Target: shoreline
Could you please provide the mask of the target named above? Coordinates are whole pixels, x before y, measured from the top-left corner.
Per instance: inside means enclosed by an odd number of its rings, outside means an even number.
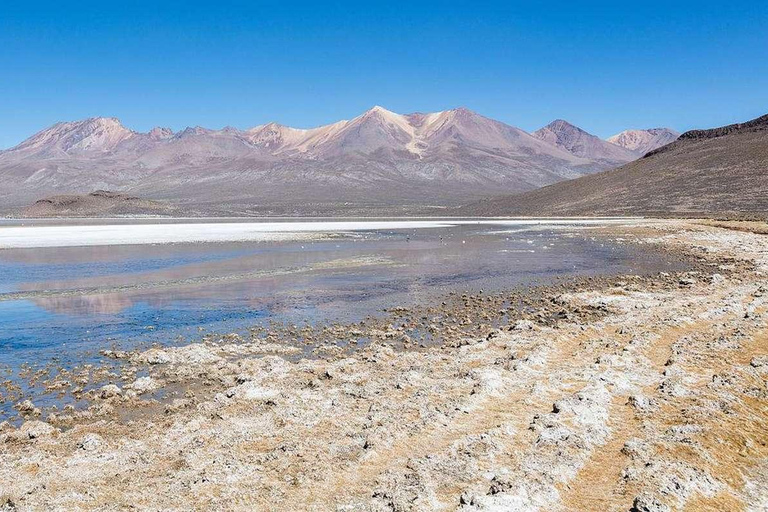
[[[453,227],[465,225],[512,226],[587,226],[615,224],[630,224],[642,220],[637,218],[580,218],[558,219],[464,219],[436,218],[429,220],[351,220],[347,221],[329,220],[306,220],[301,222],[237,221],[230,219],[226,222],[193,222],[113,223],[27,226],[5,225],[0,224],[0,249],[20,249],[98,246],[230,242],[273,242],[322,239],[342,234],[357,233],[373,230],[415,230]],[[185,221],[190,219],[172,219],[178,221]]]
[[[638,278],[627,276],[590,278],[525,293],[456,295],[440,304],[390,310],[391,318],[360,326],[330,326],[316,333],[288,329],[278,336],[265,331],[249,340],[223,338],[181,347],[108,355],[129,362],[135,382],[121,388],[110,384],[92,392],[93,405],[86,412],[64,411],[42,421],[32,412],[20,429],[0,423],[0,481],[7,483],[0,507],[39,508],[96,509],[112,507],[266,509],[285,507],[322,510],[543,509],[578,510],[598,502],[611,510],[713,507],[740,509],[768,502],[768,451],[762,434],[768,426],[768,340],[762,332],[767,317],[763,294],[768,282],[768,241],[759,235],[686,221],[646,222],[595,228],[597,236],[623,236],[630,242],[654,243],[700,260],[696,268],[684,274]],[[284,339],[310,335],[320,358],[304,359]],[[415,325],[440,342],[426,343],[410,333]],[[366,338],[348,351],[332,341]],[[164,401],[141,398],[167,390]]]

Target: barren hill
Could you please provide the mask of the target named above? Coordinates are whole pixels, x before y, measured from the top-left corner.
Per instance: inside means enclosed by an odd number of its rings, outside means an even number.
[[[170,215],[178,215],[183,213],[176,207],[161,202],[143,199],[133,196],[105,191],[96,191],[86,195],[64,195],[54,196],[36,201],[35,203],[19,210],[18,215],[25,217],[41,218],[48,217],[88,217],[101,216]]]
[[[684,133],[677,141],[651,152],[643,158],[616,169],[548,186],[532,192],[477,202],[460,210],[464,214],[495,215],[637,215],[650,214],[673,215],[735,215],[762,215],[768,212],[768,114],[752,121],[709,130],[696,130]]]
[[[681,135],[677,132],[667,128],[651,128],[653,129],[631,130],[626,130],[618,134],[608,138],[607,141],[634,152],[639,156],[643,156],[649,152],[655,150],[676,140]]]

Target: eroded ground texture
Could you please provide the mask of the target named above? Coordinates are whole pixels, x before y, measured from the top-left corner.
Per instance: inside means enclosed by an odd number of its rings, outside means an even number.
[[[768,236],[686,221],[659,221],[628,228],[609,228],[596,234],[658,244],[702,258],[696,272],[642,279],[629,276],[548,296],[547,315],[532,313],[498,329],[484,322],[500,305],[499,297],[464,296],[455,301],[474,305],[464,317],[442,313],[431,328],[443,344],[402,349],[413,314],[404,309],[385,330],[364,333],[373,343],[353,352],[328,350],[321,359],[290,358],[290,340],[266,337],[247,343],[199,343],[187,347],[117,355],[150,373],[123,387],[107,386],[92,393],[93,403],[89,410],[38,416],[30,404],[20,406],[27,418],[20,428],[6,423],[0,432],[0,508],[26,510],[136,509],[147,510],[544,510],[768,510]],[[171,399],[145,398],[158,387],[184,391]],[[363,335],[351,328],[333,330],[328,336],[348,340]]]

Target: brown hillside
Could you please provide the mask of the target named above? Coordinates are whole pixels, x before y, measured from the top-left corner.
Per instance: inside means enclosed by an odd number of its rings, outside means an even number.
[[[727,215],[764,215],[768,210],[768,115],[749,122],[710,130],[696,130],[683,134],[678,141],[650,153],[646,157],[613,170],[559,183],[523,194],[492,199],[471,204],[461,210],[461,214],[484,215],[673,215]]]

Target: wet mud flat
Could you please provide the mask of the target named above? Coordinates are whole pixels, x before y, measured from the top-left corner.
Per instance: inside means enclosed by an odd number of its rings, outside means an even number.
[[[248,335],[214,335],[185,346],[104,352],[127,369],[123,381],[84,392],[89,408],[42,412],[27,403],[19,411],[25,422],[0,426],[0,477],[5,507],[40,509],[180,508],[352,510],[583,510],[760,509],[768,499],[768,451],[764,434],[768,425],[768,306],[768,241],[764,236],[682,221],[653,222],[632,226],[596,228],[595,236],[665,247],[690,265],[683,271],[650,275],[584,276],[525,290],[455,292],[418,306],[392,305],[385,316],[352,323],[308,327],[285,325],[256,329]]]
[[[417,223],[402,220],[383,228],[343,232],[314,232],[310,238],[299,232],[299,240],[24,248],[0,250],[0,279],[6,288],[0,291],[0,370],[6,393],[0,397],[0,418],[18,422],[15,405],[28,398],[44,415],[69,405],[79,409],[90,405],[84,398],[105,384],[128,385],[136,375],[124,358],[105,358],[103,353],[122,353],[222,339],[250,344],[268,336],[293,346],[294,357],[324,357],[338,345],[346,354],[365,346],[374,338],[363,333],[346,337],[337,335],[348,325],[377,318],[376,331],[386,330],[388,309],[451,302],[449,294],[498,293],[520,288],[523,292],[566,276],[591,276],[631,273],[642,275],[678,270],[687,265],[645,246],[635,247],[620,240],[597,239],[586,230],[599,223],[560,222],[539,225],[515,220],[478,222],[445,226],[441,222]],[[433,311],[429,319],[407,328],[414,347],[431,346],[443,338],[433,336],[434,324],[442,324],[452,314]],[[198,236],[212,237],[248,234],[287,234],[260,230],[265,224],[238,222],[233,226],[210,223],[211,231]],[[510,296],[497,303],[498,309],[516,311],[521,301]],[[514,315],[494,313],[489,319],[494,326],[511,322]],[[110,240],[122,226],[99,224]],[[61,228],[68,237],[72,227],[49,222],[42,229]],[[146,228],[159,236],[156,224],[132,226],[137,233]],[[26,246],[41,238],[37,234],[22,240]],[[266,225],[294,229],[294,222]],[[324,223],[303,223],[305,229],[316,229]],[[381,226],[357,222],[354,226]]]

